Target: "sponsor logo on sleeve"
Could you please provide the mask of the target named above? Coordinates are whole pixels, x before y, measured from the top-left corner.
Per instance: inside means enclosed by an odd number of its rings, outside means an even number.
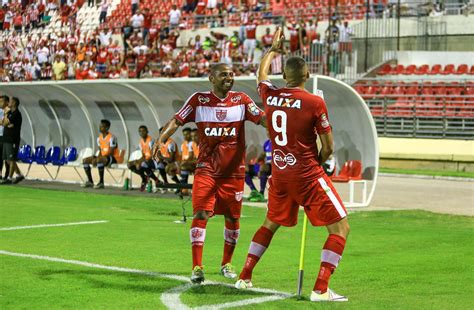
[[[323,113],[320,118],[321,120],[321,126],[324,128],[328,128],[330,126],[329,123],[328,118],[327,120],[327,115],[324,113]]]
[[[261,115],[260,114],[260,110],[253,101],[252,103],[251,101],[250,105],[249,103],[247,108],[249,112],[249,113],[255,116]]]

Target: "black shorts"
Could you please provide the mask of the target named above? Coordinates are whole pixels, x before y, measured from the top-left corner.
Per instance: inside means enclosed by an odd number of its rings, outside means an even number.
[[[2,153],[2,159],[5,160],[13,161],[17,161],[19,147],[19,143],[17,143],[3,142]]]
[[[108,155],[110,156],[107,156],[107,161],[105,165],[105,167],[109,167],[113,164],[116,164],[117,162],[117,161],[112,155]]]

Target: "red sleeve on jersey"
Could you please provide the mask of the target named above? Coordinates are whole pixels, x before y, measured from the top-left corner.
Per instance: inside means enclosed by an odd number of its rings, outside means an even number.
[[[315,115],[316,119],[316,131],[319,135],[324,134],[331,132],[331,127],[329,121],[327,109],[324,99],[318,98],[317,106]]]
[[[259,124],[264,114],[263,110],[260,109],[251,98],[247,95],[242,93],[242,103],[245,104],[246,109],[245,112],[245,120],[247,120],[251,121],[256,124]]]
[[[196,109],[197,104],[199,99],[197,93],[195,93],[189,97],[181,109],[175,114],[175,118],[182,124],[195,121]]]
[[[275,86],[268,80],[264,80],[260,82],[257,87],[257,91],[260,97],[261,97],[264,101],[267,96],[268,91],[271,90],[275,89]],[[263,104],[265,105],[266,103],[264,102]]]

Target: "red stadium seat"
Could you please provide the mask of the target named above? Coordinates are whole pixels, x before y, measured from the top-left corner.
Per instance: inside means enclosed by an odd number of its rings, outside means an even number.
[[[386,64],[384,65],[383,65],[381,69],[378,73],[378,75],[385,75],[390,74],[391,70],[392,72],[392,66],[390,64]]]
[[[404,71],[404,66],[400,64],[395,67],[394,67],[390,73],[390,74],[394,75],[398,75],[403,73],[402,72]]]
[[[428,74],[433,75],[435,75],[440,74],[441,70],[441,68],[442,68],[440,64],[435,64],[437,65],[433,65],[431,69],[428,73]]]
[[[456,74],[467,74],[468,72],[468,65],[466,64],[463,64],[459,65],[456,71]]]
[[[425,64],[421,66],[413,73],[416,75],[423,75],[427,74],[429,69],[429,65]]]
[[[410,65],[406,67],[402,72],[402,74],[409,75],[415,74],[414,73],[416,69],[416,65]]]
[[[349,162],[345,162],[341,170],[337,176],[333,176],[332,179],[333,182],[348,182],[350,177],[350,173]]]
[[[441,73],[443,75],[444,75],[454,74],[455,66],[453,64],[449,64],[447,65],[446,65],[444,69]]]

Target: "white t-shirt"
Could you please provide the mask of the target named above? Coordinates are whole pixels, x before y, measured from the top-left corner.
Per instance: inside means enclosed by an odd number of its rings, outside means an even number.
[[[180,10],[176,9],[177,10],[172,10],[169,12],[170,20],[170,24],[174,24],[174,25],[178,24],[181,16],[181,14]]]
[[[44,63],[48,61],[49,54],[50,54],[49,50],[46,46],[42,48],[40,48],[37,50],[37,54],[38,62],[40,64]]]
[[[112,32],[110,31],[106,33],[104,32],[100,32],[99,36],[100,42],[102,46],[108,46],[110,41],[111,35],[112,37]]]
[[[144,16],[140,14],[141,15],[136,14],[134,15],[133,15],[131,19],[131,23],[133,28],[139,28],[143,26],[144,18]]]
[[[352,28],[348,27],[345,27],[343,26],[339,28],[339,41],[342,42],[351,42],[351,35],[353,32]]]

